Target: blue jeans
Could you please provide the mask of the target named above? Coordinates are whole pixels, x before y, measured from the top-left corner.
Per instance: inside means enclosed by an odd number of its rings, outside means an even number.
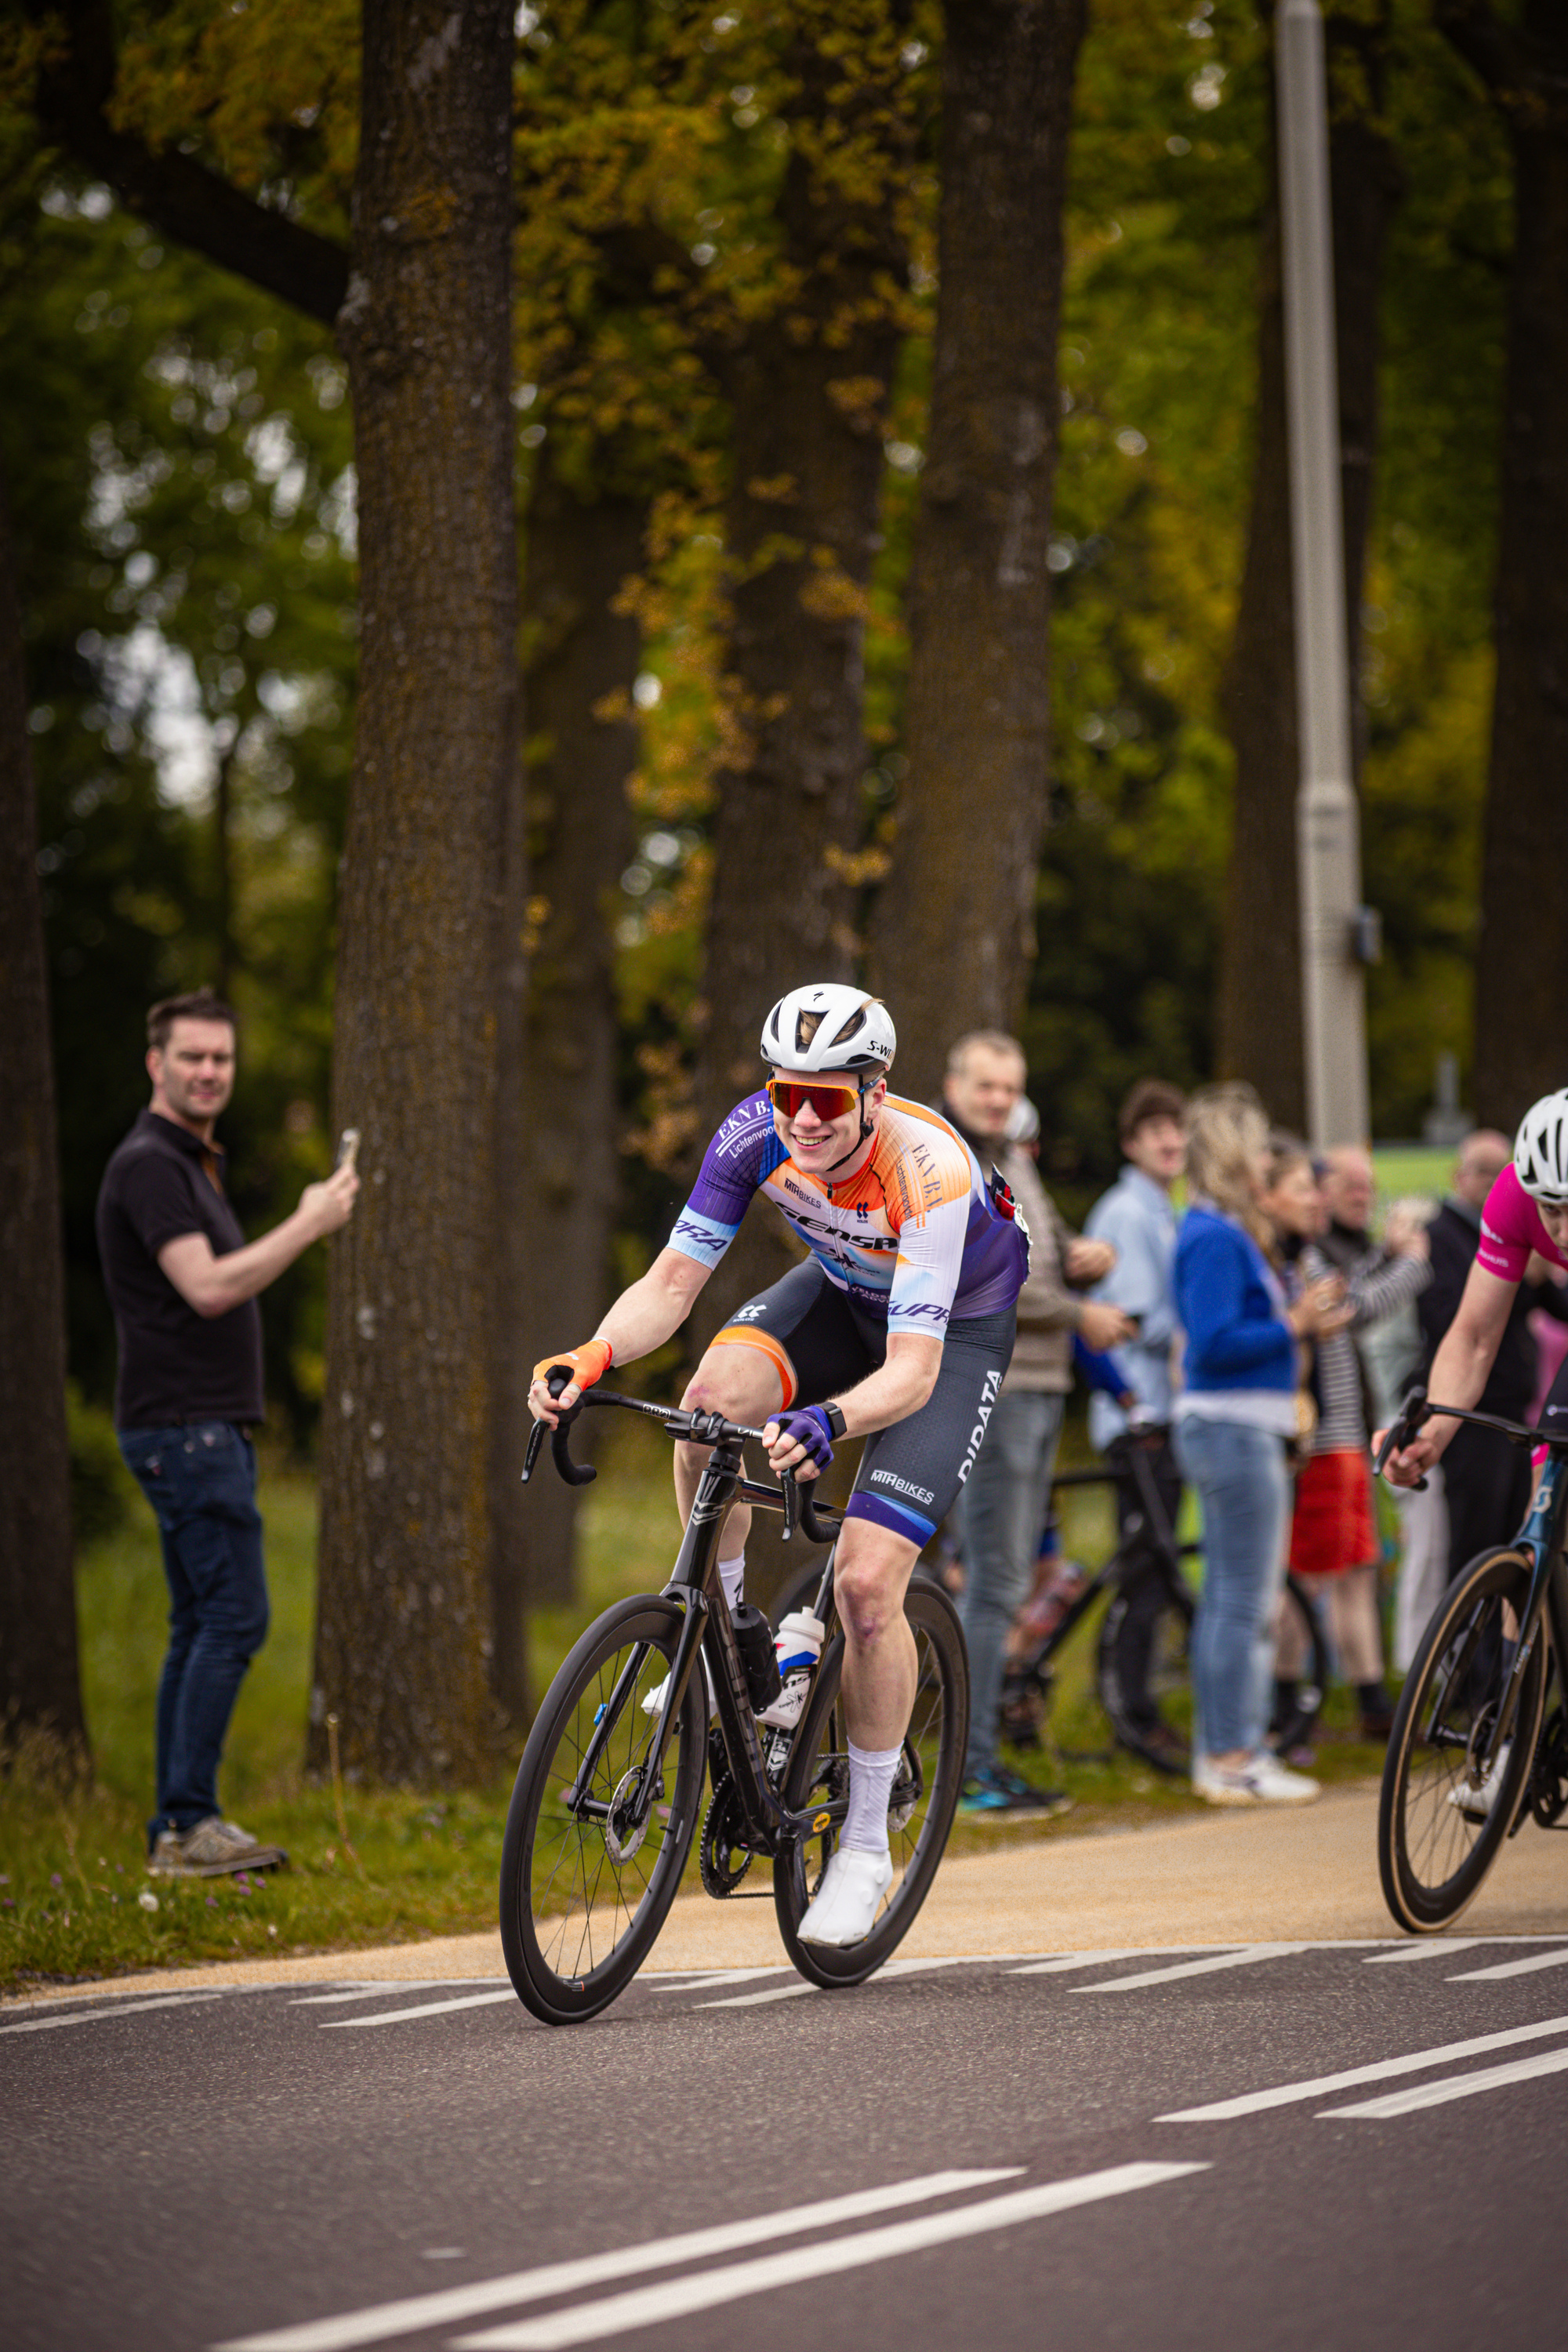
[[[184,1831],[219,1811],[216,1778],[227,1726],[248,1662],[266,1637],[269,1614],[262,1551],[262,1523],[255,1504],[256,1456],[240,1427],[215,1422],[154,1430],[120,1431],[121,1454],[150,1501],[158,1523],[170,1599],[170,1642],[160,1681],[157,1706],[156,1811],[148,1824],[150,1847],[164,1828]]]
[[[1176,1425],[1175,1446],[1184,1475],[1199,1495],[1203,1514],[1204,1578],[1190,1647],[1195,1717],[1194,1753],[1257,1752],[1263,1745],[1269,1716],[1274,1648],[1273,1618],[1285,1571],[1285,1541],[1289,1490],[1283,1438],[1248,1424],[1184,1416]]]
[[[961,1498],[961,1528],[966,1582],[960,1612],[969,1657],[970,1714],[965,1779],[992,1770],[996,1761],[997,1725],[1007,1633],[1032,1581],[1065,1409],[1065,1397],[1059,1394],[1018,1390],[999,1396]]]

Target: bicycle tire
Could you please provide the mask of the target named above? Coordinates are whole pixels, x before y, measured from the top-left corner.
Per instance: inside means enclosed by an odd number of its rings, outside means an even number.
[[[1301,1639],[1300,1649],[1306,1664],[1286,1696],[1277,1685],[1276,1708],[1269,1727],[1269,1744],[1282,1756],[1291,1748],[1309,1743],[1319,1719],[1330,1683],[1331,1667],[1329,1645],[1318,1608],[1293,1575],[1287,1575],[1281,1599],[1281,1633],[1286,1615],[1293,1612]]]
[[[1378,1862],[1384,1899],[1396,1923],[1415,1933],[1431,1932],[1456,1921],[1473,1900],[1513,1824],[1528,1789],[1544,1703],[1548,1642],[1543,1622],[1521,1681],[1514,1735],[1498,1794],[1484,1820],[1478,1821],[1449,1801],[1466,1785],[1468,1754],[1500,1696],[1509,1668],[1506,1651],[1490,1657],[1490,1640],[1508,1641],[1508,1612],[1518,1623],[1532,1577],[1529,1558],[1510,1547],[1500,1547],[1477,1556],[1449,1588],[1424,1635],[1395,1711],[1382,1784],[1378,1826]]]
[[[625,1664],[637,1659],[632,1684],[590,1785],[607,1802],[650,1748],[657,1718],[643,1713],[641,1700],[670,1669],[685,1614],[677,1603],[638,1595],[606,1611],[580,1638],[551,1685],[526,1744],[508,1811],[500,1882],[500,1930],[508,1970],[519,1997],[534,2016],[549,2025],[580,2022],[599,2013],[624,1990],[646,1958],[679,1887],[701,1805],[706,1727],[700,1661],[696,1664],[665,1756],[668,1811],[657,1805],[638,1846],[619,1864],[612,1857],[602,1825],[577,1820],[559,1800],[560,1782],[572,1785],[599,1709],[607,1704]],[[607,1948],[595,1959],[595,1916]]]
[[[1145,1613],[1140,1608],[1143,1588],[1117,1585],[1105,1612],[1096,1647],[1096,1689],[1117,1744],[1163,1774],[1179,1778],[1190,1769],[1187,1759],[1173,1753],[1170,1742],[1190,1742],[1190,1633],[1195,1603],[1184,1585],[1178,1590],[1161,1580],[1156,1604]],[[1152,1706],[1164,1745],[1142,1717]],[[1139,1671],[1138,1654],[1145,1626],[1150,1635]]]
[[[837,1841],[836,1822],[773,1862],[773,1889],[781,1936],[792,1962],[806,1979],[826,1990],[860,1984],[886,1961],[908,1931],[925,1898],[946,1845],[958,1800],[968,1727],[968,1664],[957,1614],[945,1592],[932,1581],[916,1577],[906,1593],[905,1612],[917,1642],[916,1704],[889,1808],[889,1836],[895,1868],[895,1882],[868,1937],[843,1948],[801,1943],[797,1930]],[[784,1774],[782,1794],[791,1811],[804,1811],[816,1792],[836,1801],[847,1792],[848,1766],[839,1689],[844,1649],[842,1633],[835,1633],[825,1647]]]

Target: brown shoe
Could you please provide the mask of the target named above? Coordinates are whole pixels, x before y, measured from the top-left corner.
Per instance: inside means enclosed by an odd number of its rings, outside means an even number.
[[[214,1815],[197,1823],[184,1833],[167,1830],[160,1834],[147,1865],[150,1875],[207,1877],[281,1866],[288,1859],[282,1848],[260,1844],[237,1826]]]

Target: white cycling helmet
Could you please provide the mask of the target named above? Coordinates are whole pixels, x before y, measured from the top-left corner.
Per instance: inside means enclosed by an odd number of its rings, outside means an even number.
[[[844,982],[800,986],[777,1001],[762,1027],[761,1055],[771,1067],[807,1072],[884,1073],[891,1067],[896,1049],[896,1029],[884,1003],[859,988]]]
[[[1514,1150],[1514,1166],[1521,1186],[1537,1202],[1553,1207],[1568,1206],[1568,1089],[1560,1090],[1541,1099],[1526,1113],[1519,1129]]]

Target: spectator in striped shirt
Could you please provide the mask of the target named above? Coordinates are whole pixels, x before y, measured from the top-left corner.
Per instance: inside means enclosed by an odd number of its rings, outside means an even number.
[[[1343,1315],[1332,1328],[1321,1328],[1308,1352],[1305,1378],[1315,1407],[1312,1432],[1298,1475],[1290,1538],[1289,1568],[1322,1606],[1340,1673],[1355,1689],[1363,1737],[1386,1740],[1393,1715],[1384,1679],[1378,1583],[1381,1550],[1374,1522],[1362,1366],[1353,1334],[1413,1300],[1431,1279],[1426,1231],[1411,1223],[1397,1229],[1392,1254],[1370,1252],[1343,1279]],[[1321,1244],[1329,1208],[1307,1148],[1291,1137],[1274,1138],[1264,1207],[1277,1235],[1277,1255],[1288,1297],[1337,1274]],[[1289,1685],[1297,1662],[1286,1656],[1279,1662],[1278,1678]]]

